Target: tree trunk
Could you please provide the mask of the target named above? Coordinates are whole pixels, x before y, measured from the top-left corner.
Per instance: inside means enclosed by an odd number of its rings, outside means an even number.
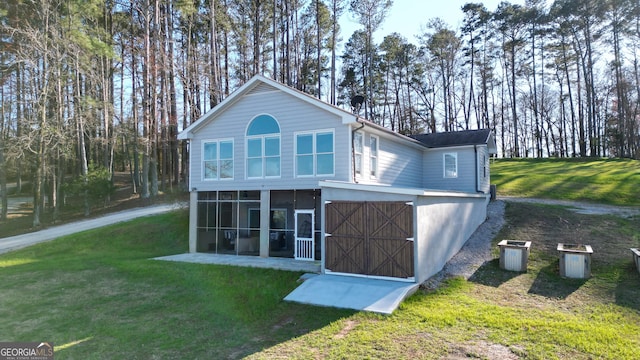
[[[151,85],[151,38],[151,18],[151,13],[150,9],[151,5],[148,0],[145,1],[144,32],[144,52],[143,75],[143,93],[142,100],[144,128],[143,135],[144,145],[142,171],[141,198],[145,199],[150,197],[149,173],[151,146],[151,113],[150,109],[151,95],[152,90]]]
[[[169,144],[170,155],[170,167],[174,183],[178,184],[180,179],[179,172],[180,172],[179,165],[178,142],[177,138],[178,130],[178,118],[177,101],[175,81],[174,52],[173,25],[173,12],[170,7],[167,16],[168,63],[168,67],[169,73],[168,77],[169,85],[169,128],[168,133],[170,145]],[[216,61],[215,66],[216,70],[214,76],[216,82],[219,76],[217,58],[217,50],[214,58]],[[215,88],[218,95],[219,85],[216,83]],[[216,96],[216,103],[218,100],[217,94]]]
[[[518,126],[518,120],[516,108],[516,88],[515,55],[515,43],[512,42],[510,54],[511,58],[511,95],[512,95],[511,99],[512,117],[514,137],[514,155],[516,158],[520,157],[519,141]]]
[[[0,192],[1,204],[0,221],[6,221],[8,213],[8,202],[7,198],[8,194],[7,190],[7,186],[6,167],[4,151],[5,141],[5,113],[4,94],[2,94],[2,98],[3,102],[0,105]],[[1,92],[5,88],[0,88]]]
[[[6,168],[4,152],[4,135],[0,135],[0,187],[1,205],[2,209],[0,215],[0,221],[6,221],[8,214],[8,202],[7,198],[8,194],[7,189],[7,185]]]

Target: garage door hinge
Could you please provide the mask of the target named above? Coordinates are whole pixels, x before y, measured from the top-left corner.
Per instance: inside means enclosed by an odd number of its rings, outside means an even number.
[[[411,206],[415,205],[414,204],[413,202],[407,202],[404,204]]]
[[[325,233],[325,235],[323,236],[327,237],[331,237],[332,235],[333,234]]]
[[[407,241],[413,241],[411,242],[415,241],[413,237],[409,238],[406,238]]]

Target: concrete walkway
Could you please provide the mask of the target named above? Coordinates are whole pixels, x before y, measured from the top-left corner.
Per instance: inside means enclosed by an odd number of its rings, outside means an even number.
[[[320,275],[320,261],[302,261],[289,258],[264,258],[256,256],[245,256],[199,253],[186,253],[155,258],[153,260],[186,262],[204,264],[211,264],[272,269],[301,272],[306,272],[301,278],[303,282],[283,300],[318,306],[332,307],[375,312],[385,314],[391,314],[403,300],[417,290],[419,284],[414,283],[337,275]]]
[[[52,227],[30,233],[10,237],[0,238],[0,254],[12,251],[42,242],[49,241],[64,236],[129,220],[136,218],[164,213],[184,207],[186,204],[164,204],[160,205],[133,209],[109,214],[101,217],[79,221]]]
[[[334,307],[387,314],[391,314],[403,300],[415,292],[420,285],[416,283],[336,275],[317,275],[308,277],[301,285],[283,299],[289,301],[319,306]]]

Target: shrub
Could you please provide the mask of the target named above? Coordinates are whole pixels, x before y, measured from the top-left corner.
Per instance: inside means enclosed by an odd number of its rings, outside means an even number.
[[[108,169],[102,166],[98,166],[94,164],[90,164],[86,178],[82,174],[69,183],[65,184],[63,189],[66,195],[86,197],[87,202],[91,205],[96,205],[101,201],[105,206],[115,191],[115,187],[112,183],[111,178],[111,174]]]

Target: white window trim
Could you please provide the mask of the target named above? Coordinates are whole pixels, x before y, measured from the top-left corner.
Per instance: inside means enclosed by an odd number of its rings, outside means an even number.
[[[235,176],[235,144],[233,138],[223,138],[221,139],[209,139],[201,141],[201,154],[200,158],[201,168],[201,177],[202,181],[230,181],[234,180]],[[231,160],[233,163],[233,167],[232,176],[229,178],[220,178],[220,164],[221,160],[220,155],[220,142],[230,142],[232,147],[232,156]],[[205,144],[216,143],[217,149],[217,157],[216,161],[217,171],[216,178],[206,178],[205,175],[204,159],[205,151]]]
[[[281,178],[282,172],[282,137],[280,133],[273,133],[271,134],[256,135],[250,136],[245,136],[245,175],[246,179],[274,179]],[[266,143],[265,138],[274,138],[276,137],[278,138],[279,146],[280,170],[280,174],[273,176],[266,176],[266,158],[272,158],[275,156],[267,156],[265,151]],[[260,159],[262,160],[262,176],[249,176],[248,166],[249,156],[248,157],[249,152],[248,145],[251,139],[261,139],[261,155]]]
[[[377,179],[379,172],[379,152],[380,138],[375,135],[370,135],[369,144],[369,175],[371,179]],[[376,145],[375,152],[371,145],[372,139],[376,139]],[[374,159],[376,160],[375,164],[375,168],[372,165],[372,160]],[[375,176],[373,173],[374,169],[375,171]]]
[[[443,178],[447,179],[451,179],[458,178],[458,156],[457,152],[446,152],[448,153],[443,153]],[[446,160],[447,156],[451,156],[454,158],[455,162],[455,175],[451,176],[447,176],[447,171]]]
[[[489,176],[489,168],[488,155],[484,153],[483,154],[483,179],[487,179]]]
[[[356,177],[362,177],[365,170],[364,167],[364,158],[365,138],[365,134],[361,131],[355,131],[353,137],[354,135],[354,150],[353,148],[354,154],[354,169]],[[356,143],[355,139],[357,135],[361,137],[361,148],[359,153],[356,148]],[[360,156],[359,158],[360,172],[358,173],[356,169],[358,168],[357,163],[358,155]]]
[[[269,113],[260,113],[252,118],[246,125],[244,134],[245,138],[244,145],[245,152],[244,157],[244,178],[248,180],[261,179],[276,179],[281,178],[282,174],[282,129],[277,118]],[[265,147],[266,145],[265,138],[272,138],[277,136],[279,140],[279,156],[280,160],[279,167],[279,174],[276,176],[266,176],[266,159],[268,158],[265,154]],[[261,157],[262,163],[261,176],[249,176],[248,165],[248,144],[250,139],[261,139]],[[267,116],[273,119],[277,125],[280,132],[267,134],[253,135],[247,135],[248,130],[255,119],[261,116]]]
[[[313,131],[303,131],[294,133],[294,149],[293,153],[294,173],[295,178],[310,178],[315,176],[316,169],[315,168],[315,135]],[[312,160],[312,174],[304,175],[298,175],[298,162],[297,160],[299,155],[297,152],[298,146],[297,147],[298,135],[312,135],[312,154],[311,152]],[[304,154],[307,155],[309,154]]]
[[[328,177],[335,177],[336,159],[335,153],[336,145],[335,129],[331,128],[329,129],[321,129],[309,131],[302,131],[293,133],[294,141],[294,149],[293,153],[294,169],[294,177],[297,178]],[[317,157],[318,153],[316,147],[316,138],[318,134],[325,134],[331,132],[333,140],[332,148],[333,166],[333,172],[330,174],[317,174]],[[311,153],[313,160],[313,173],[309,175],[299,175],[298,173],[297,156],[298,158],[297,147],[297,141],[299,135],[308,135],[312,135],[312,153]],[[326,153],[320,153],[323,154],[328,154]]]

